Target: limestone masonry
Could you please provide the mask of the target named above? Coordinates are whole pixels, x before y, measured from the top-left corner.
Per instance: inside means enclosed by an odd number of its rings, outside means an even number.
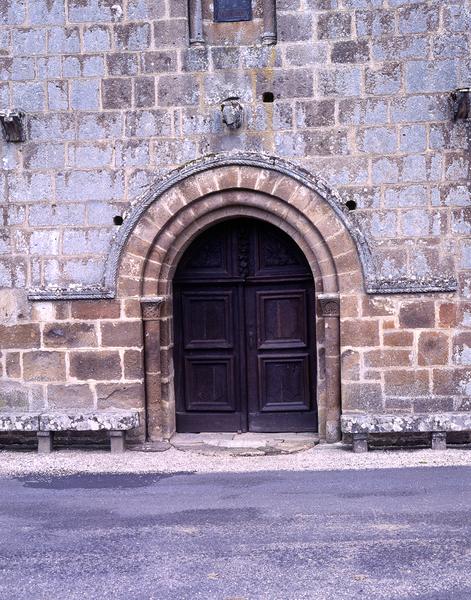
[[[25,142],[0,142],[0,410],[78,413],[118,409],[139,409],[142,419],[136,436],[156,440],[169,437],[175,429],[172,280],[179,258],[196,235],[218,219],[242,216],[264,219],[287,231],[302,249],[312,267],[316,291],[317,401],[321,436],[331,441],[339,438],[340,413],[397,414],[401,424],[405,415],[471,411],[471,294],[470,119],[453,119],[453,91],[471,86],[471,0],[252,0],[250,19],[216,23],[213,2],[205,0],[0,0],[0,110],[19,109],[24,112]],[[247,2],[217,2],[223,16],[225,8],[246,10]],[[224,116],[220,106],[228,99],[230,107]]]

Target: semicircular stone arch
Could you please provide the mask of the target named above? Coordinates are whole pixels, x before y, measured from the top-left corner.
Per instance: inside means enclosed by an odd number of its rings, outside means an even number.
[[[150,439],[169,438],[175,430],[175,401],[173,379],[172,279],[180,259],[188,246],[201,232],[220,221],[243,216],[267,221],[288,233],[304,253],[312,269],[317,297],[316,319],[318,366],[317,379],[318,383],[317,400],[321,437],[333,442],[340,439],[341,387],[340,360],[340,297],[355,295],[360,297],[365,294],[364,275],[368,268],[369,252],[337,199],[321,194],[321,189],[315,189],[281,171],[252,164],[212,164],[210,169],[197,171],[179,179],[135,208],[113,251],[109,264],[115,261],[116,290],[118,298],[139,298],[143,309],[147,432]]]

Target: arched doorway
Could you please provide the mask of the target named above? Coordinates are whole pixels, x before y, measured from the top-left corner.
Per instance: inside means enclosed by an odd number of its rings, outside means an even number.
[[[220,431],[255,431],[259,432],[294,431],[318,431],[316,397],[316,359],[314,282],[310,267],[303,253],[291,238],[278,227],[254,218],[238,218],[224,221],[207,229],[192,242],[181,258],[173,280],[175,356],[176,429],[181,432]]]

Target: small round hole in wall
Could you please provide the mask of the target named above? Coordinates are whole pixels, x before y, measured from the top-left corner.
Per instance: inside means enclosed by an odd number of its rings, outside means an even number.
[[[346,203],[346,207],[351,211],[355,210],[357,207],[357,203],[353,200],[348,200]]]
[[[117,215],[113,217],[113,223],[118,226],[122,225],[123,223],[123,218],[121,215]]]
[[[262,96],[263,102],[266,103],[273,103],[274,101],[274,94],[271,92],[264,92]]]

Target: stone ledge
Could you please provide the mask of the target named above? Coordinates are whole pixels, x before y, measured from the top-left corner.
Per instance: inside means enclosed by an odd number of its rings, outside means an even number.
[[[97,431],[101,430],[114,431],[125,431],[130,430],[139,426],[139,413],[134,411],[126,412],[97,412],[72,414],[68,413],[44,413],[40,415],[39,423],[41,431]]]
[[[341,417],[341,428],[343,433],[354,434],[397,433],[446,432],[457,432],[471,430],[471,413],[449,412],[451,413],[427,414],[386,414],[382,415],[372,414],[343,414]]]
[[[56,413],[0,412],[0,432],[19,431],[27,432],[50,431],[96,431],[103,430],[126,431],[139,426],[139,413],[135,411],[121,411],[120,412]]]
[[[39,429],[39,413],[15,412],[10,412],[8,413],[0,413],[0,432],[10,432],[14,431],[19,432],[37,432]]]

